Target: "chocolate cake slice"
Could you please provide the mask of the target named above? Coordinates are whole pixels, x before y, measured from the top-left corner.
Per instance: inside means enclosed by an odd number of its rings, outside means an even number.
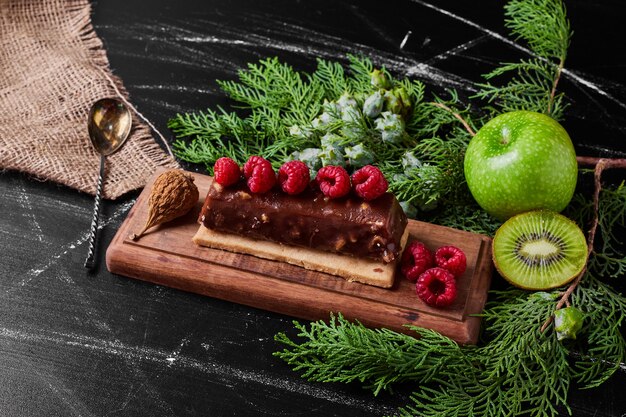
[[[249,191],[244,182],[225,188],[214,182],[209,189],[199,220],[202,225],[193,240],[198,244],[283,261],[316,270],[342,276],[347,279],[385,287],[392,286],[395,265],[406,239],[405,233],[407,218],[393,194],[388,193],[370,202],[353,196],[336,199],[328,199],[318,190],[311,188],[294,197],[275,190],[262,194],[254,194]]]

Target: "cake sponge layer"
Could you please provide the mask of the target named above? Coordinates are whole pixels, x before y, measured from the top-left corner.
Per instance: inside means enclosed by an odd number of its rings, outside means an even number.
[[[284,262],[308,269],[338,276],[348,280],[385,288],[393,286],[397,262],[385,263],[379,261],[301,247],[293,246],[212,230],[201,225],[192,239],[197,245],[239,253],[251,255],[261,258]],[[408,235],[408,227],[401,238],[401,247],[405,246]]]

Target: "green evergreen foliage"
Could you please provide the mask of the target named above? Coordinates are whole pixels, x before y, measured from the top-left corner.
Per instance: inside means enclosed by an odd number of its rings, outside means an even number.
[[[504,111],[529,110],[547,114],[557,120],[561,120],[567,106],[564,94],[556,91],[572,35],[564,4],[559,0],[510,0],[505,7],[505,25],[517,39],[524,40],[534,54],[534,58],[512,63],[506,63],[485,75],[487,81],[507,75],[511,78],[504,86],[488,83],[479,84],[480,90],[475,96],[496,104]]]
[[[511,110],[534,110],[561,119],[567,106],[566,99],[557,89],[572,34],[561,0],[511,0],[505,5],[506,25],[514,37],[526,43],[534,56],[517,62],[502,64],[487,74],[471,104],[462,102],[454,89],[440,97],[430,93],[420,80],[396,79],[384,68],[375,68],[368,58],[350,56],[347,68],[336,62],[319,59],[314,73],[299,72],[275,58],[263,60],[238,73],[238,80],[219,83],[224,92],[235,102],[236,113],[221,109],[178,115],[168,123],[179,139],[173,144],[176,155],[187,162],[204,164],[211,174],[214,161],[226,155],[243,164],[250,155],[263,155],[277,168],[285,161],[300,156],[314,171],[333,155],[350,170],[373,157],[390,182],[390,188],[404,204],[416,209],[419,217],[431,222],[492,236],[501,224],[478,207],[470,195],[463,176],[463,156],[473,133],[494,115]],[[568,410],[567,397],[571,384],[590,389],[606,382],[626,359],[626,343],[620,330],[626,313],[626,298],[603,280],[612,277],[623,277],[626,272],[626,259],[621,238],[626,227],[626,186],[604,188],[600,194],[596,243],[589,260],[587,272],[573,293],[570,302],[584,313],[584,324],[576,339],[559,341],[552,325],[542,332],[542,324],[553,314],[560,291],[532,293],[515,289],[493,292],[483,314],[484,334],[479,346],[461,346],[434,331],[410,326],[413,336],[384,329],[369,329],[340,315],[305,325],[294,321],[297,337],[293,339],[282,333],[275,336],[284,349],[274,353],[310,381],[360,383],[376,395],[408,380],[416,386],[409,403],[398,411],[399,416],[556,416],[560,407]],[[576,195],[567,212],[586,231],[593,214],[593,204],[589,195]]]

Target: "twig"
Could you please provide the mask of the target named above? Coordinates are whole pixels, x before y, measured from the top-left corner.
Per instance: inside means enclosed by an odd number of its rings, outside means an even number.
[[[577,156],[577,161],[580,166],[597,166],[603,160],[604,169],[613,168],[621,168],[626,169],[626,158],[603,158],[595,157]]]
[[[556,76],[553,82],[552,88],[550,92],[550,97],[548,102],[547,111],[548,114],[552,114],[552,108],[556,94],[557,86],[559,82],[564,66],[565,61],[565,57],[562,57],[557,68]]]
[[[454,111],[454,110],[442,103],[436,102],[431,102],[430,104],[443,109],[449,112],[462,123],[465,128],[469,133],[471,136],[475,136],[476,132],[472,129],[468,122],[458,113]]]
[[[601,175],[604,170],[610,168],[626,168],[626,159],[601,158],[580,156],[577,159],[578,164],[584,166],[595,166],[594,173],[594,180],[593,211],[594,215],[589,232],[587,243],[588,247],[587,258],[592,255],[596,232],[599,220],[599,198],[602,187],[601,182]],[[569,286],[562,294],[556,306],[555,310],[559,310],[565,305],[570,305],[569,298],[579,284],[587,269],[587,264],[583,269]],[[540,330],[543,333],[549,325],[554,319],[554,314],[545,321]]]

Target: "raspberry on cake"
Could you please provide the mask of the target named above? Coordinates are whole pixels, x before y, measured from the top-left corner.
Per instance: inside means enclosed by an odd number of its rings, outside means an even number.
[[[226,157],[221,157],[215,162],[214,167],[214,180],[221,185],[226,187],[234,184],[238,182],[241,176],[241,171],[239,166],[233,159]]]
[[[295,264],[306,268],[341,276],[347,279],[389,288],[393,283],[395,267],[406,239],[407,218],[393,194],[385,193],[374,199],[368,201],[351,193],[350,178],[344,168],[331,166],[319,170],[316,185],[303,181],[301,174],[294,174],[299,164],[293,164],[279,170],[279,186],[260,193],[253,191],[250,182],[241,181],[229,187],[223,187],[214,182],[208,192],[200,217],[201,226],[193,240],[198,244]],[[289,194],[290,171],[298,183],[306,182],[307,185],[301,193]],[[255,170],[263,169],[264,162],[256,159],[248,167],[244,166],[244,177],[253,178]],[[281,189],[284,184],[288,184],[286,192]]]
[[[347,172],[343,167],[339,166],[328,165],[321,168],[318,172],[316,177],[316,181],[323,194],[329,198],[339,198],[348,194],[351,190],[350,177]]]
[[[251,156],[245,164],[243,168],[243,172],[250,190],[254,193],[264,193],[272,189],[276,182],[276,175],[270,162],[259,156]]]
[[[295,160],[284,163],[280,168],[278,174],[278,181],[283,191],[290,195],[296,195],[302,193],[308,186],[310,182],[310,175],[309,168],[301,161]]]
[[[351,178],[356,194],[362,198],[369,201],[377,198],[385,193],[388,188],[388,183],[380,169],[372,165],[367,165],[353,173]]]

